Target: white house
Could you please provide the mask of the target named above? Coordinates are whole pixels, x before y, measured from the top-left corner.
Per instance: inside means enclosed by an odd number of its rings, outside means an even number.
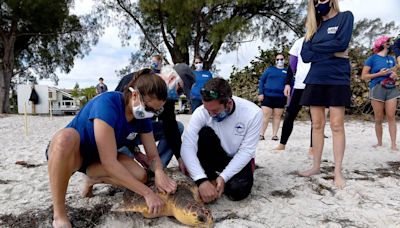
[[[79,111],[80,103],[78,99],[73,98],[71,94],[54,87],[49,87],[45,85],[18,85],[17,89],[18,105],[18,113],[23,114],[25,111],[29,114],[49,114],[51,109],[52,113],[56,115],[69,114],[75,114]],[[33,87],[36,92],[39,98],[37,104],[33,104],[33,102],[29,101]]]

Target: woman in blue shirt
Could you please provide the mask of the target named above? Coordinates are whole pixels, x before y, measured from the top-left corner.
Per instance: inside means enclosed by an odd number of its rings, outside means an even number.
[[[93,185],[97,183],[107,183],[124,187],[143,196],[149,209],[150,213],[158,213],[163,209],[164,203],[151,189],[144,184],[147,178],[145,170],[131,158],[122,153],[118,153],[117,149],[130,144],[136,137],[140,137],[145,149],[152,170],[155,174],[155,183],[160,191],[170,193],[176,191],[176,183],[164,173],[162,164],[158,154],[152,131],[150,118],[154,115],[160,113],[167,97],[167,88],[165,82],[158,76],[152,73],[148,68],[137,73],[125,89],[124,93],[116,92],[106,92],[89,101],[67,127],[57,132],[52,139],[46,155],[48,159],[48,168],[53,204],[53,227],[72,227],[67,215],[65,205],[65,198],[69,180],[74,171],[79,171],[87,175],[82,195],[90,197]]]
[[[366,60],[362,72],[362,79],[366,80],[370,80],[369,84],[371,104],[374,112],[375,126],[375,131],[378,143],[374,147],[382,146],[382,135],[383,131],[382,124],[385,112],[387,119],[389,128],[389,132],[391,140],[391,149],[397,152],[396,137],[397,128],[395,116],[397,104],[397,99],[400,95],[395,83],[397,76],[396,72],[391,69],[397,64],[393,57],[388,55],[391,43],[389,37],[385,36],[380,36],[374,43],[373,51],[376,52]]]
[[[263,123],[260,132],[259,140],[265,140],[264,135],[268,125],[271,115],[273,115],[272,128],[272,136],[271,140],[279,140],[277,134],[279,127],[284,108],[287,102],[287,99],[283,92],[285,87],[285,81],[287,74],[287,68],[284,67],[285,60],[283,54],[277,54],[275,61],[275,66],[271,66],[266,69],[262,75],[259,81],[259,92],[258,99],[261,103],[261,107],[263,111]]]
[[[312,117],[313,163],[312,168],[306,171],[298,173],[302,176],[311,176],[320,172],[321,159],[324,142],[325,112],[325,107],[329,107],[330,115],[330,125],[332,132],[334,160],[335,159],[334,182],[337,187],[343,188],[345,184],[345,180],[342,174],[342,161],[344,156],[345,144],[344,117],[345,111],[345,107],[350,105],[351,92],[350,89],[350,63],[348,57],[347,49],[351,38],[354,18],[351,12],[340,12],[338,2],[338,0],[309,0],[306,25],[307,30],[304,43],[302,48],[301,55],[305,63],[311,62],[311,67],[307,76],[304,82],[306,85],[301,100],[301,105],[309,105]]]

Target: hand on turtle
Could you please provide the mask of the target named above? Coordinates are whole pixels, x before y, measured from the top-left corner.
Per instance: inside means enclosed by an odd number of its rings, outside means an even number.
[[[173,193],[176,191],[177,186],[176,182],[167,175],[165,174],[163,170],[160,169],[155,171],[155,183],[159,191],[164,192],[168,194]]]
[[[224,191],[225,183],[224,179],[220,176],[216,179],[216,189],[218,193],[218,198],[222,196],[220,195],[222,195]]]
[[[164,207],[164,202],[158,195],[153,192],[150,193],[144,196],[146,203],[148,207],[150,215],[151,214],[156,214],[161,213]]]
[[[203,202],[208,203],[218,198],[218,193],[216,187],[209,181],[205,181],[199,185],[199,192],[200,196],[203,201]]]

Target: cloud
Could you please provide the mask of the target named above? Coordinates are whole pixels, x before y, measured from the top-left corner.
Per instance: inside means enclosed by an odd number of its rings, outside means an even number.
[[[78,81],[80,88],[97,85],[99,76],[102,76],[109,88],[113,90],[117,86],[119,79],[114,72],[124,67],[128,64],[131,52],[136,51],[138,46],[138,36],[134,36],[128,47],[122,47],[120,38],[118,36],[118,28],[114,27],[108,27],[96,46],[92,47],[92,51],[83,59],[79,59],[75,60],[75,66],[69,74],[59,74],[60,79],[59,84],[59,88],[72,88]],[[385,22],[393,21],[400,22],[400,0],[387,0],[383,1],[369,0],[343,0],[339,3],[342,11],[349,10],[353,12],[356,21],[365,18],[380,18]],[[219,70],[218,75],[225,78],[229,77],[233,65],[241,69],[251,63],[249,62],[259,55],[258,47],[265,49],[270,48],[268,42],[265,43],[259,39],[249,43],[245,43],[235,51],[230,53],[221,53],[216,59],[216,65]],[[75,3],[75,8],[71,11],[79,15],[89,13],[94,2],[87,0],[77,0]],[[48,81],[41,81],[40,84],[52,84]]]

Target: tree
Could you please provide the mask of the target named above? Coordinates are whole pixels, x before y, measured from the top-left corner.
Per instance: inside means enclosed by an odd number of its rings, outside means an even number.
[[[74,15],[70,15],[69,9],[74,2],[70,0],[1,0],[0,5],[1,9],[0,14],[0,113],[8,112],[9,106],[8,95],[12,78],[17,75],[29,75],[34,73],[41,78],[52,78],[55,82],[59,81],[55,73],[57,68],[64,72],[68,73],[72,67],[76,57],[82,58],[90,49],[90,44],[96,43],[98,39],[99,26],[95,20],[91,20],[88,16],[82,17],[78,17]]]
[[[76,82],[74,87],[71,93],[71,95],[75,98],[79,98],[80,96],[80,90],[78,82]]]
[[[292,1],[271,0],[267,1],[261,0],[189,0],[185,1],[177,0],[141,0],[137,1],[123,0],[101,0],[95,5],[96,15],[101,16],[105,23],[112,23],[119,26],[121,38],[125,41],[130,39],[135,28],[139,29],[142,35],[139,52],[132,55],[131,64],[140,64],[147,61],[151,55],[156,53],[161,54],[168,52],[174,63],[184,62],[190,65],[189,60],[198,55],[203,57],[205,70],[210,68],[221,49],[228,52],[236,49],[238,45],[249,38],[253,39],[258,36],[267,37],[277,42],[285,41],[285,34],[290,31],[301,33],[303,27],[300,20],[302,11],[298,9],[301,5],[297,4]]]

